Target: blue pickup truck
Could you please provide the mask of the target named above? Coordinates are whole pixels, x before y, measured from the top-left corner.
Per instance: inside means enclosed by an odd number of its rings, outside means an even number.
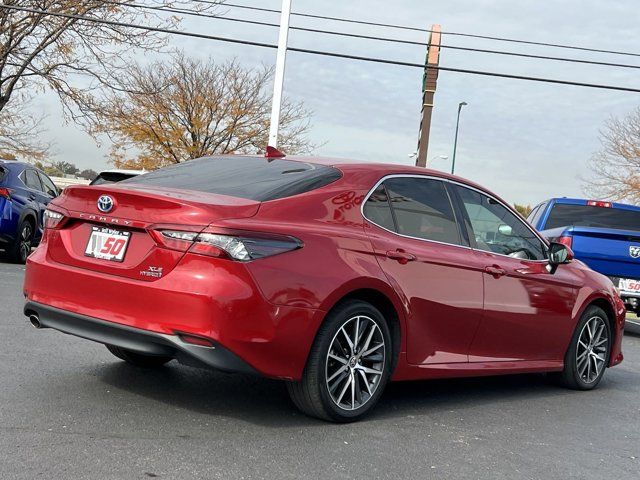
[[[562,198],[553,198],[534,207],[527,220],[547,238],[571,247],[576,257],[593,269],[609,277],[617,287],[628,310],[640,317],[640,207],[604,201]]]

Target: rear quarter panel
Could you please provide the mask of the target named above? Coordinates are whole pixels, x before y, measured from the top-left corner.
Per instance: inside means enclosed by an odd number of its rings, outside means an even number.
[[[275,305],[313,309],[319,312],[308,326],[313,335],[304,339],[309,348],[326,313],[342,298],[352,292],[362,289],[375,289],[392,302],[398,314],[402,332],[406,331],[403,324],[405,316],[404,307],[382,272],[373,252],[370,240],[364,231],[364,220],[360,212],[361,203],[369,188],[363,188],[340,181],[335,184],[297,196],[263,203],[257,215],[251,219],[223,221],[224,226],[231,228],[274,232],[294,236],[303,242],[303,247],[295,251],[247,263],[247,267],[267,301]],[[370,174],[370,180],[358,179],[358,184],[373,185],[382,175]],[[405,343],[402,338],[402,352]]]

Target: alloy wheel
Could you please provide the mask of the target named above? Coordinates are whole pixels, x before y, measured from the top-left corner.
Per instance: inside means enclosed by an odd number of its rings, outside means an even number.
[[[345,322],[334,336],[327,354],[325,371],[326,375],[326,385],[332,401],[340,408],[346,410],[356,410],[365,405],[372,397],[379,386],[382,378],[385,363],[386,349],[383,334],[378,324],[368,316],[355,316]]]
[[[32,236],[33,232],[30,224],[26,223],[21,231],[20,236],[18,240],[19,242],[19,253],[21,261],[25,261],[30,254],[32,241]]]
[[[579,337],[576,352],[576,363],[578,374],[582,381],[588,384],[592,383],[597,380],[600,374],[605,367],[609,341],[608,334],[608,330],[604,320],[601,317],[595,316],[589,319],[583,327]]]

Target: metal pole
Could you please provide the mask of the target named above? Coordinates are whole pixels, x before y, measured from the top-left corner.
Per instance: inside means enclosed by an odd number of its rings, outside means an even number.
[[[269,145],[275,148],[277,147],[278,133],[282,100],[282,95],[284,80],[285,67],[289,28],[289,23],[291,7],[291,0],[283,0],[282,2],[280,26],[274,83],[274,91],[272,101],[272,108],[270,124]]]
[[[455,170],[456,153],[457,147],[458,135],[459,129],[459,125],[461,110],[463,106],[467,105],[467,103],[465,102],[460,102],[458,108],[457,119],[456,126],[454,144],[452,160],[452,163],[451,174],[454,174]]]

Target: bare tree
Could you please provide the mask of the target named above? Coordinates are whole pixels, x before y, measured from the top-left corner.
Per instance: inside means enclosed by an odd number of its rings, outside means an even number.
[[[50,149],[50,144],[42,140],[43,132],[39,126],[41,122],[41,117],[36,117],[24,110],[8,105],[0,112],[0,158],[21,159],[36,161],[44,160]]]
[[[262,152],[267,145],[271,100],[270,89],[272,74],[271,68],[245,69],[235,61],[219,64],[210,59],[205,61],[188,58],[182,53],[175,53],[170,60],[143,66],[135,66],[120,84],[120,89],[113,92],[96,110],[100,125],[94,133],[108,135],[114,144],[111,154],[111,161],[119,167],[154,169],[166,165],[213,154]],[[313,148],[306,137],[309,127],[309,113],[301,103],[294,103],[285,99],[281,116],[279,146],[288,153],[305,153]]]
[[[132,0],[125,2],[97,0],[3,0],[0,6],[0,113],[11,103],[20,103],[29,99],[36,89],[49,88],[60,97],[67,117],[86,125],[91,125],[93,94],[98,91],[115,87],[114,79],[126,73],[131,53],[158,51],[165,46],[167,38],[154,32],[137,29],[123,24],[140,24],[151,27],[175,27],[179,21],[178,17],[162,12],[162,8],[187,8],[199,11],[215,9],[215,4],[197,3],[186,0],[162,0],[151,2]],[[154,6],[155,10],[130,7]],[[110,22],[109,24],[90,21],[86,19]]]
[[[602,149],[592,157],[590,164],[594,174],[594,178],[586,181],[585,191],[593,197],[629,202],[640,205],[640,107],[624,119],[611,118],[601,132]]]

